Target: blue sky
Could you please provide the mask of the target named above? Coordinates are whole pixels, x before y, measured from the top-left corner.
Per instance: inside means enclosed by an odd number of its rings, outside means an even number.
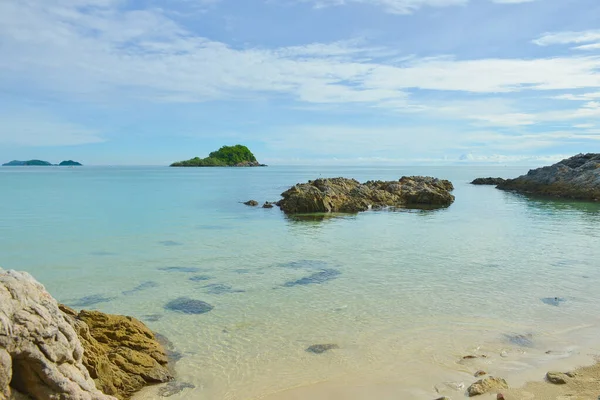
[[[542,164],[579,152],[600,151],[600,1],[594,0],[27,0],[0,0],[0,160],[40,158],[55,162],[73,158],[88,164],[163,164],[206,154],[223,144],[247,144],[262,162],[277,164],[436,164],[463,162]]]

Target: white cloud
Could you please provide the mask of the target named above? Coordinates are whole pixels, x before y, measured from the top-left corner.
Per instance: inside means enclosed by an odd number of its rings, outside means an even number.
[[[527,3],[535,1],[538,1],[536,0],[491,0],[495,3],[504,4],[514,4]]]
[[[588,44],[573,47],[573,49],[580,50],[596,50],[600,49],[600,30],[589,30],[585,31],[573,31],[550,33],[546,33],[532,42],[540,46],[559,45],[590,43]]]
[[[438,7],[463,6],[468,4],[470,0],[296,0],[297,2],[310,3],[314,4],[315,8],[322,8],[334,6],[339,6],[351,4],[363,4],[375,6],[383,8],[388,13],[403,15],[411,14],[425,7]],[[535,0],[489,0],[495,3],[504,4],[516,4],[537,1]]]
[[[596,99],[600,99],[600,92],[589,92],[591,93],[575,94],[565,94],[552,97],[555,99],[563,100],[584,101],[588,101]]]
[[[301,1],[314,3],[316,7],[320,8],[330,6],[335,6],[356,3],[366,4],[383,7],[387,12],[395,14],[410,14],[423,7],[444,7],[462,5],[467,4],[469,0],[301,0]]]
[[[283,94],[304,102],[321,103],[333,102],[350,103],[362,102],[391,108],[414,107],[406,102],[406,91],[413,89],[483,93],[504,93],[533,90],[600,88],[600,56],[527,59],[495,59],[459,60],[451,57],[415,58],[396,61],[374,61],[372,54],[381,54],[382,49],[362,45],[360,40],[313,44],[272,49],[250,48],[236,48],[198,36],[186,30],[158,10],[142,10],[124,11],[113,5],[119,0],[55,0],[42,6],[35,0],[23,0],[18,2],[0,2],[0,36],[3,40],[3,56],[0,60],[0,83],[27,83],[49,91],[108,101],[130,97],[162,102],[206,100],[255,96],[259,94]],[[80,8],[68,4],[84,2],[95,7]]]

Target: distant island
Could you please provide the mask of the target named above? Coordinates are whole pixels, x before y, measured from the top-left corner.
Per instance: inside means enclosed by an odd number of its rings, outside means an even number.
[[[47,161],[39,160],[30,160],[24,161],[14,160],[1,165],[3,166],[57,166],[57,165],[51,163]],[[67,161],[62,161],[58,166],[77,166],[82,166],[82,164],[75,161],[69,160]]]
[[[82,166],[82,164],[78,162],[71,160],[66,160],[68,161],[63,161],[58,165],[61,166]]]
[[[170,165],[172,167],[250,167],[267,166],[258,162],[252,152],[245,146],[239,144],[234,146],[223,146],[217,151],[211,152],[208,157],[204,158],[196,157],[188,160],[176,162]]]

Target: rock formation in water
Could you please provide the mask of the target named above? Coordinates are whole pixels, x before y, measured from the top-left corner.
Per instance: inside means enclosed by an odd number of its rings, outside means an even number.
[[[501,178],[498,178],[488,177],[486,178],[477,178],[472,181],[471,184],[476,185],[497,185],[501,184],[505,182],[505,179]]]
[[[550,166],[531,170],[527,174],[514,179],[510,179],[498,185],[499,189],[528,194],[543,195],[584,200],[600,201],[600,153],[589,153],[577,155]]]
[[[449,192],[453,190],[452,182],[429,177],[413,176],[411,177],[403,177],[398,181],[369,181],[363,184],[353,179],[339,178],[319,179],[296,185],[282,194],[283,199],[277,203],[284,212],[288,214],[300,213],[357,212],[388,207],[419,208],[429,206],[442,207],[449,206],[454,200],[454,196]]]
[[[153,333],[142,323],[134,318],[125,316],[105,314],[97,311],[87,311],[83,310],[78,313],[68,307],[60,305],[69,322],[73,326],[79,337],[84,349],[83,363],[96,383],[96,387],[106,394],[112,395],[120,399],[126,399],[147,385],[171,381],[173,377],[167,367],[168,360],[166,352]]]
[[[245,146],[239,144],[234,146],[223,146],[218,150],[210,153],[208,157],[204,158],[196,157],[188,160],[176,162],[170,165],[173,167],[256,167],[267,166],[258,162],[250,150]]]
[[[136,391],[149,384],[169,381],[173,378],[166,368],[167,358],[165,351],[148,328],[134,318],[87,311],[77,312],[59,304],[32,276],[24,272],[0,270],[0,400],[8,399],[16,391],[36,400],[104,400],[127,399]]]
[[[108,396],[98,390],[88,371],[83,364],[84,349],[75,331],[60,310],[56,301],[31,275],[21,272],[0,270],[0,400],[11,398],[11,392],[15,390],[35,400],[62,399],[67,400],[114,400],[114,397]]]

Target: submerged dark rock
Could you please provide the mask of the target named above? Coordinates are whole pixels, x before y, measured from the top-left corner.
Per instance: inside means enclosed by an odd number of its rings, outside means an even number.
[[[109,302],[115,299],[115,297],[107,297],[103,295],[98,294],[94,295],[85,296],[73,302],[70,302],[69,305],[80,308],[83,307],[87,307],[102,303]]]
[[[505,182],[506,180],[503,178],[496,178],[489,177],[485,178],[477,178],[472,181],[471,184],[476,185],[497,185]]]
[[[295,261],[292,261],[284,263],[277,264],[277,266],[285,268],[298,269],[304,268],[311,269],[324,269],[328,267],[329,263],[325,261],[321,260],[299,260]]]
[[[533,335],[530,333],[526,334],[510,334],[504,335],[505,339],[509,342],[518,346],[525,347],[533,347],[534,345],[533,339]]]
[[[214,277],[206,275],[197,275],[189,278],[190,281],[197,281],[195,282],[202,281],[206,281],[214,278]]]
[[[248,206],[255,207],[259,205],[258,201],[254,200],[250,200],[243,203],[244,204]]]
[[[299,279],[295,281],[291,281],[284,284],[285,287],[291,287],[300,285],[321,284],[337,278],[342,273],[335,269],[325,269],[314,273],[309,276]]]
[[[308,352],[316,354],[321,354],[327,351],[335,349],[339,349],[339,346],[336,344],[314,344],[316,345],[312,345],[306,349],[306,352]]]
[[[158,394],[162,397],[170,397],[174,395],[178,394],[186,389],[194,389],[195,385],[185,382],[179,382],[171,382],[167,384],[159,389]]]
[[[169,247],[176,246],[180,246],[184,244],[182,243],[170,240],[165,240],[167,241],[161,241],[158,243]]]
[[[587,154],[579,154],[550,166],[531,170],[527,174],[514,179],[510,179],[498,185],[499,189],[522,193],[584,200],[600,201],[600,153],[589,153]]]
[[[232,286],[221,284],[208,284],[210,285],[205,285],[204,288],[208,290],[205,291],[210,294],[216,294],[237,293],[242,293],[245,291],[241,290],[236,290],[231,287]]]
[[[201,314],[209,312],[215,307],[205,302],[185,297],[181,297],[167,303],[164,307],[168,310],[179,312],[187,314]]]
[[[403,177],[397,181],[369,181],[362,184],[353,179],[337,178],[319,179],[296,185],[282,194],[283,199],[277,203],[286,214],[307,213],[329,213],[333,212],[352,213],[368,210],[372,208],[399,207],[409,208],[427,206],[446,207],[453,203],[454,197],[450,192],[454,188],[451,182],[430,177],[413,176],[411,177]]]
[[[561,303],[566,301],[566,299],[558,297],[548,297],[546,298],[541,298],[541,301],[545,304],[558,307]]]
[[[113,256],[117,255],[117,253],[106,251],[94,251],[89,253],[89,254],[95,256]]]
[[[156,287],[158,287],[158,283],[157,283],[153,281],[147,281],[140,284],[132,289],[125,291],[122,292],[123,295],[130,295],[140,291]]]
[[[141,317],[143,320],[151,322],[155,322],[161,319],[162,317],[162,315],[158,314],[146,314]]]
[[[198,272],[202,269],[195,267],[162,267],[157,269],[161,271],[174,272],[178,272],[191,273]]]
[[[155,333],[156,340],[159,342],[164,349],[166,353],[171,369],[175,363],[183,358],[183,354],[176,350],[175,346],[172,341],[165,336],[159,333]]]

